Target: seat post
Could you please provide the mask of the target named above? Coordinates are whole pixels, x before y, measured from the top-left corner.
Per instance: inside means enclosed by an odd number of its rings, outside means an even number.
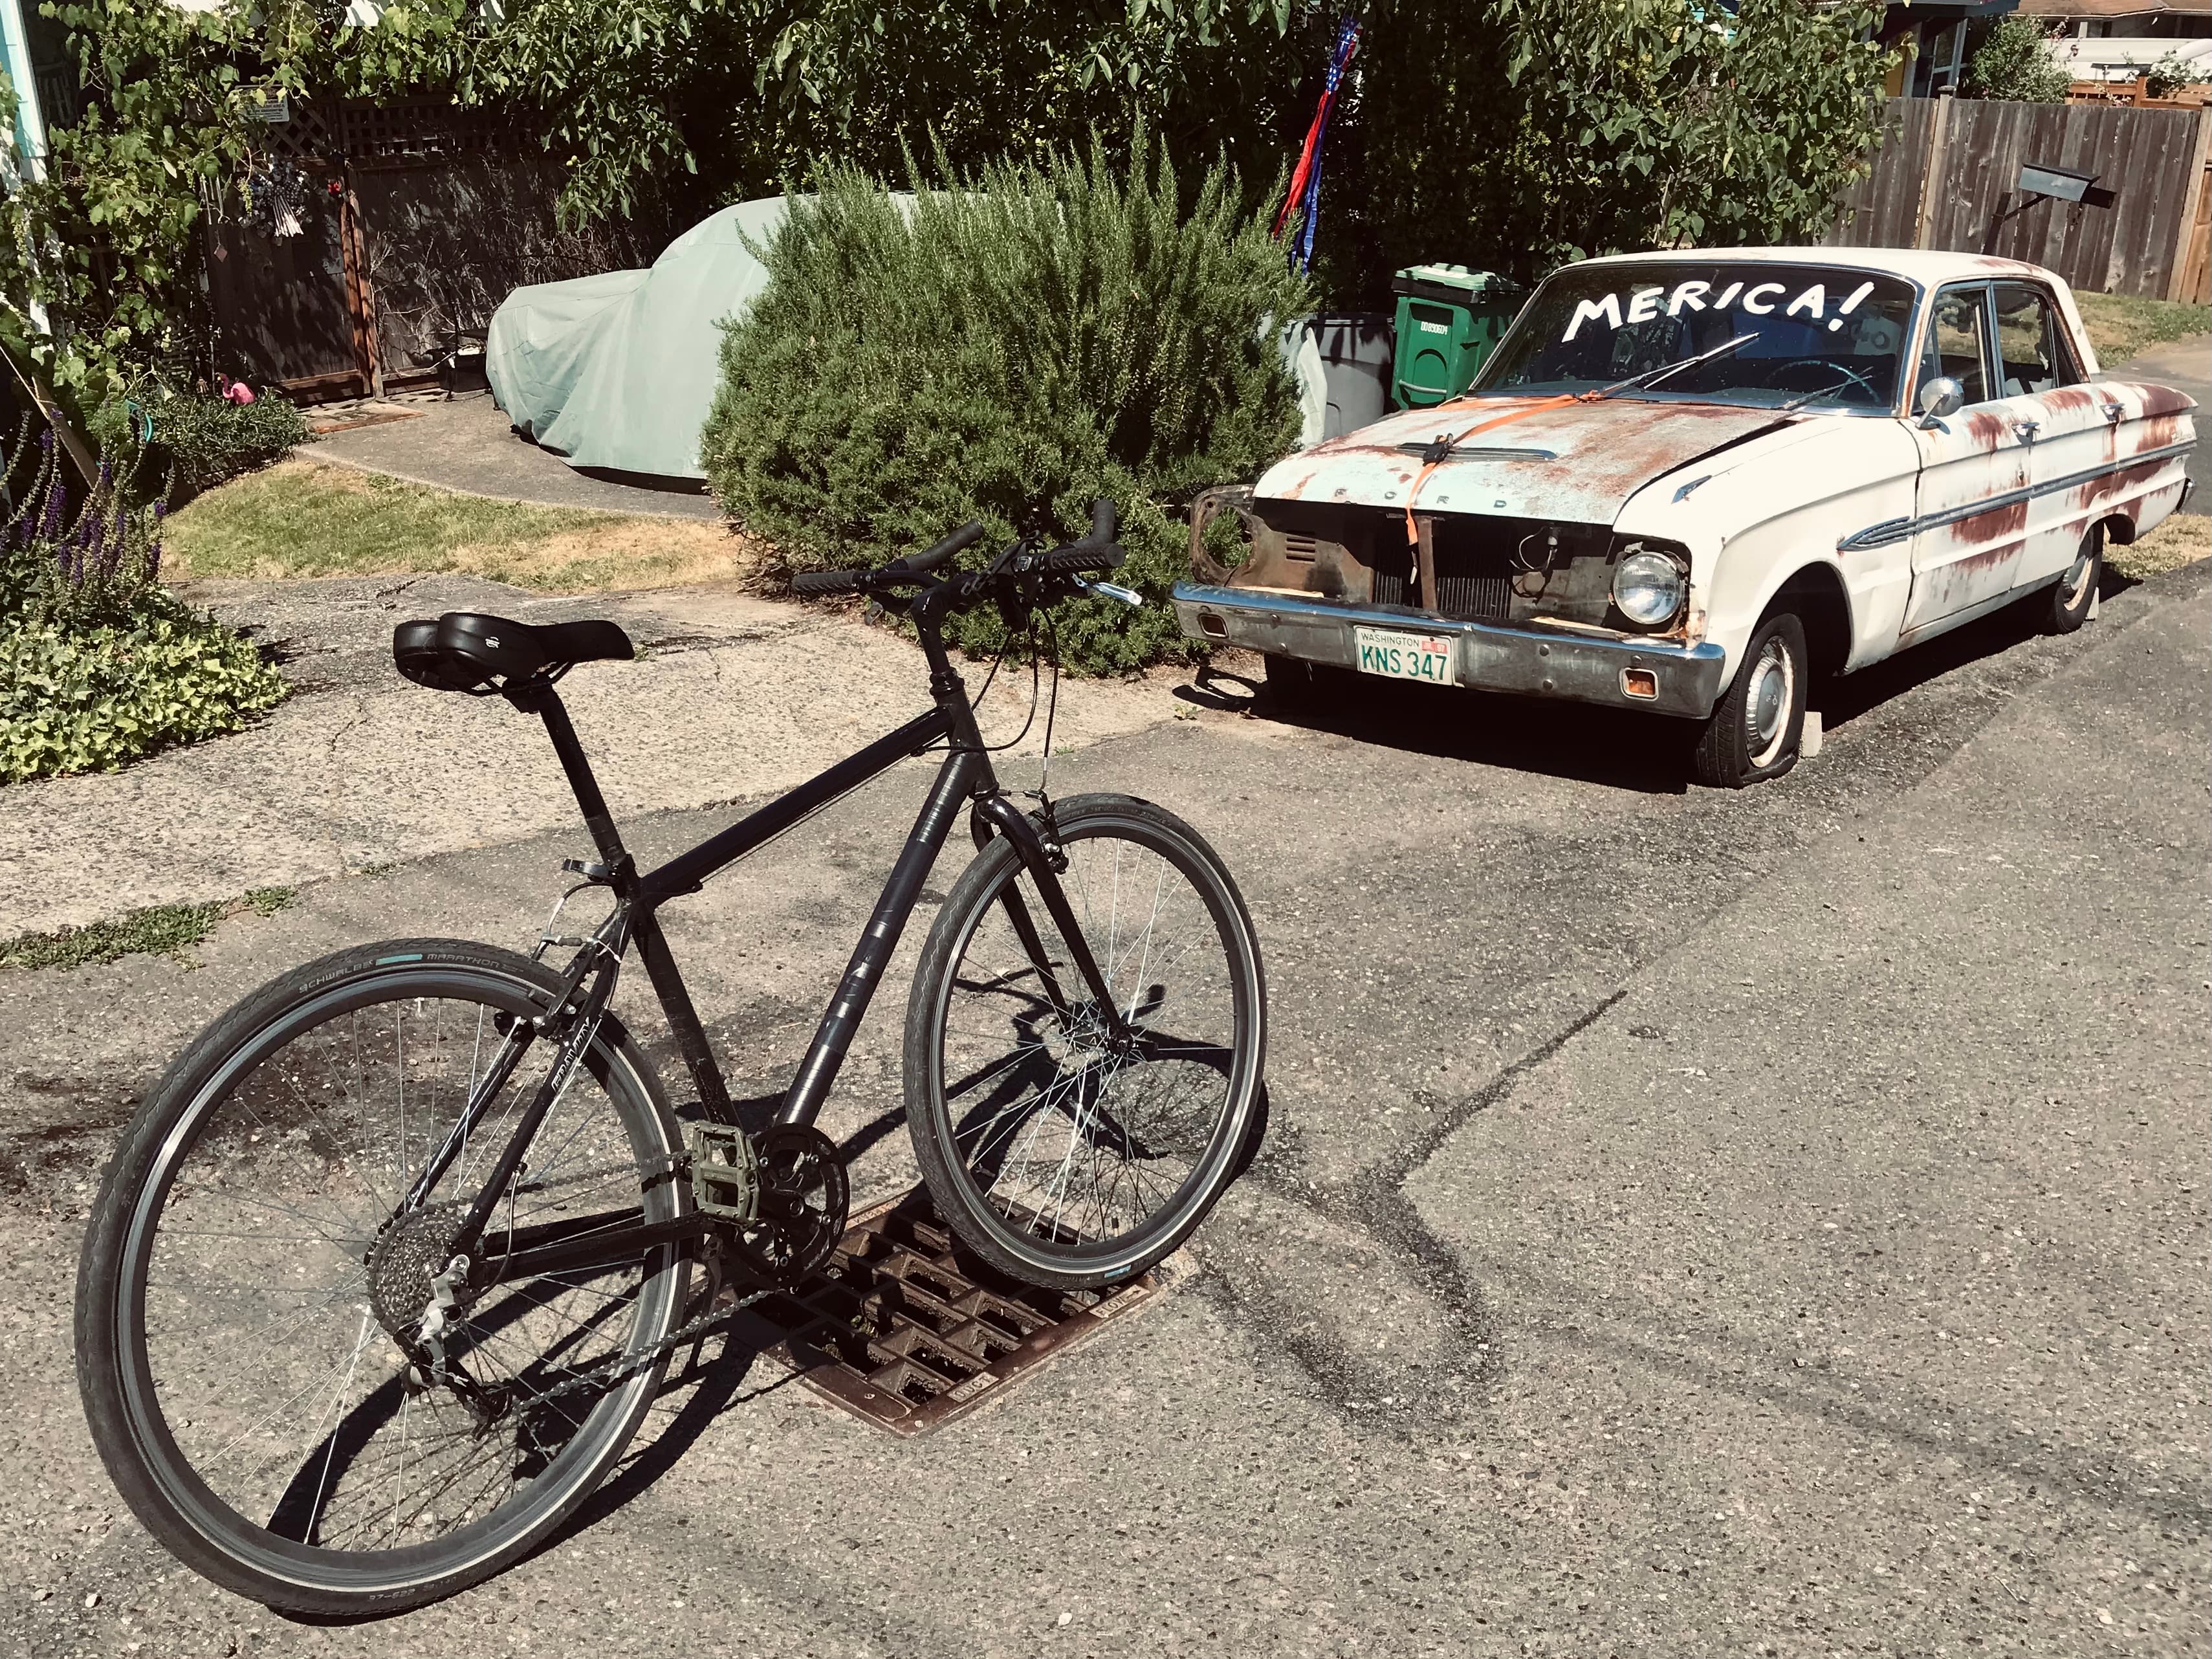
[[[540,714],[602,860],[611,868],[618,866],[626,854],[609,808],[561,698],[550,683],[540,683],[506,692],[507,699],[520,709]]]

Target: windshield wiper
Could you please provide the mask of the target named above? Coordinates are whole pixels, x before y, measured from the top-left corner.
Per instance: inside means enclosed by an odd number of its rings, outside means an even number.
[[[1600,398],[1610,397],[1629,389],[1656,383],[1658,380],[1723,356],[1758,337],[1755,331],[1737,336],[1718,346],[1692,356],[1647,371],[1606,387],[1593,395]]]

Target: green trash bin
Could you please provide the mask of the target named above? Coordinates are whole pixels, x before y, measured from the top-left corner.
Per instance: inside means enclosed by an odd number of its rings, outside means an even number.
[[[1407,268],[1397,272],[1392,286],[1396,298],[1395,343],[1392,402],[1400,410],[1437,404],[1464,392],[1516,313],[1521,292],[1517,285],[1492,272],[1470,270],[1464,266],[1429,264]]]

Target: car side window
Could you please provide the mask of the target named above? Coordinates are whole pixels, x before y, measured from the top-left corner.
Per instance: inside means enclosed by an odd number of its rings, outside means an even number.
[[[1978,285],[1940,290],[1931,305],[1919,378],[1922,388],[1936,378],[1947,376],[1957,380],[1964,390],[1964,404],[1970,405],[1987,401],[1992,397],[1987,369],[1988,289]]]
[[[1996,286],[1996,337],[2002,397],[2033,395],[2079,382],[2081,378],[2073,363],[2062,322],[2054,302],[2042,289],[2022,283],[2002,283]]]

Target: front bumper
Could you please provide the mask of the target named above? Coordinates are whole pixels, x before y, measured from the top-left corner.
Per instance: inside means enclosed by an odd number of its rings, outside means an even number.
[[[1687,646],[1661,640],[1625,640],[1572,631],[1445,619],[1401,607],[1357,605],[1321,598],[1185,582],[1176,585],[1172,597],[1184,632],[1192,638],[1351,669],[1356,667],[1355,627],[1377,628],[1452,639],[1454,678],[1460,686],[1649,710],[1694,719],[1707,716],[1720,692],[1728,663],[1724,648],[1710,641]],[[1655,696],[1632,696],[1626,689],[1629,669],[1648,671],[1656,681]]]

